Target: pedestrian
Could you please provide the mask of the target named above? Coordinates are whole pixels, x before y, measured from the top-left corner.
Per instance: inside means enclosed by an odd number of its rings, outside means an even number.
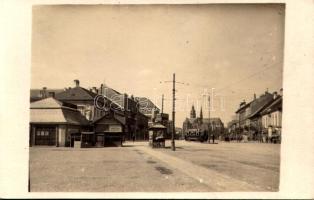
[[[212,135],[213,145],[215,142],[215,137],[213,133]]]
[[[132,137],[133,139],[133,144],[135,141],[135,135],[134,133]]]

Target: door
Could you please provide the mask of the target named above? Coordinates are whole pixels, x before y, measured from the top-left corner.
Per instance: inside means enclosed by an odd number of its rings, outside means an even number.
[[[44,145],[51,146],[56,145],[56,128],[54,127],[38,127],[36,128],[35,139],[35,145]]]
[[[104,147],[104,135],[96,135],[96,147]]]

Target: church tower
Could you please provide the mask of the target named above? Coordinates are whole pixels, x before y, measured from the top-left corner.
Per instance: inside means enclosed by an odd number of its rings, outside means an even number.
[[[190,114],[190,118],[194,118],[192,119],[196,118],[196,112],[193,104],[192,107]]]

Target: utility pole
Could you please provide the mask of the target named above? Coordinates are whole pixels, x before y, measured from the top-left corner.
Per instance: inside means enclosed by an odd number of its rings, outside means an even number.
[[[210,113],[210,96],[208,96],[209,109],[208,112],[209,116],[208,114],[209,122],[208,133],[208,137],[207,142],[210,143],[210,139],[211,129],[213,128],[211,128]]]
[[[175,130],[175,73],[173,73],[173,101],[172,116],[172,125],[173,123],[172,132],[172,137],[171,146],[173,151],[175,151],[175,142],[174,138]]]
[[[173,95],[172,102],[173,100],[172,117],[172,126],[171,143],[171,148],[174,152],[176,148],[175,147],[175,100],[176,100],[175,96],[176,88],[175,90],[175,85],[176,83],[185,85],[189,85],[188,83],[180,82],[176,82],[175,77],[175,73],[173,73],[173,79],[172,81],[160,81],[160,83],[169,83],[171,82],[173,84],[173,88],[172,91]],[[162,112],[163,110],[163,102],[162,104]]]

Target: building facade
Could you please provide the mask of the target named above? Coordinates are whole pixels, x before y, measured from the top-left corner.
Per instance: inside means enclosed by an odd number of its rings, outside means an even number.
[[[30,141],[30,146],[39,145],[58,146],[62,147],[67,146],[71,146],[72,134],[76,134],[89,129],[89,124],[85,117],[77,110],[75,105],[61,102],[51,97],[44,99],[34,102],[30,104],[30,133],[29,137]]]
[[[274,102],[281,101],[278,99],[282,99],[282,88],[279,95],[277,92],[273,92],[272,94],[267,91],[258,98],[257,99],[255,93],[252,101],[248,103],[242,102],[239,108],[236,112],[238,119],[238,123],[232,123],[231,129],[233,135],[235,134],[240,137],[244,135],[248,136],[248,140],[257,140],[261,141],[263,136],[267,132],[268,127],[273,126],[278,128],[276,128],[278,131],[281,126],[281,108],[275,109],[274,113],[269,114],[264,110],[273,110],[268,107],[274,104]],[[236,127],[233,125],[236,124]],[[278,106],[278,102],[276,105]]]

